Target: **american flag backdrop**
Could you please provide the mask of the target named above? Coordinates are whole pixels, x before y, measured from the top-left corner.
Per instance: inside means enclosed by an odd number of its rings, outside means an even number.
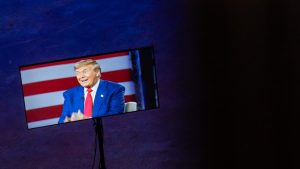
[[[72,87],[79,85],[76,79],[74,71],[74,63],[83,59],[94,59],[100,64],[102,72],[102,79],[108,80],[119,83],[125,87],[125,102],[132,101],[136,101],[136,97],[135,84],[132,79],[132,64],[129,52],[119,52],[119,53],[91,56],[90,57],[60,61],[30,66],[24,66],[20,67],[21,78],[22,82],[25,107],[26,116],[28,128],[33,128],[56,124],[61,114],[64,99],[63,98],[63,92]]]

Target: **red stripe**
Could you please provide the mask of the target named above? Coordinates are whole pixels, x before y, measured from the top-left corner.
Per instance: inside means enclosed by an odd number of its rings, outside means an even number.
[[[131,69],[125,69],[121,70],[113,71],[101,73],[101,79],[105,80],[109,80],[115,82],[119,82],[132,81],[132,73]]]
[[[50,80],[38,82],[26,84],[23,85],[23,88],[24,96],[28,96],[32,95],[45,93],[59,91],[66,90],[72,87],[79,85],[76,78],[74,77],[70,77],[68,78],[64,78],[60,79]],[[114,71],[102,73],[102,79],[117,82],[121,82],[130,81],[132,80],[131,75],[131,69],[126,69],[122,70]]]
[[[27,117],[27,123],[37,121],[44,120],[48,119],[55,118],[59,117],[61,114],[63,105],[56,105],[58,106],[54,106],[41,108],[29,110],[26,111]]]
[[[72,59],[62,61],[58,61],[49,63],[39,64],[28,66],[24,66],[20,67],[20,70],[26,70],[38,68],[52,66],[74,63],[84,59],[93,59],[95,60],[109,58],[122,56],[130,54],[127,52],[120,52],[118,53],[106,54],[102,55],[98,55],[86,57],[82,58]]]
[[[27,84],[23,85],[23,88],[24,96],[28,96],[37,94],[41,94],[51,92],[63,90],[76,86],[78,83],[76,79],[77,78],[71,77],[73,78],[68,78],[53,80],[44,81],[35,83]]]
[[[42,120],[48,120],[46,119],[56,118],[60,117],[62,111],[63,105],[58,105],[56,106],[52,106],[41,108],[29,110],[26,111],[27,119],[27,123],[34,122]],[[136,96],[134,95],[126,95],[125,98],[125,102],[134,101],[136,101]]]
[[[134,94],[132,95],[126,95],[125,98],[125,102],[134,101],[138,100],[136,99],[136,95]]]

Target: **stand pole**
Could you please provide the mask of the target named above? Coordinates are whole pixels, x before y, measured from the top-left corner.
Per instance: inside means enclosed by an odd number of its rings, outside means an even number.
[[[95,128],[96,134],[98,137],[99,153],[100,156],[99,169],[106,169],[105,162],[104,154],[104,150],[103,141],[104,143],[103,134],[103,127],[101,118],[96,118],[95,120],[94,118]]]

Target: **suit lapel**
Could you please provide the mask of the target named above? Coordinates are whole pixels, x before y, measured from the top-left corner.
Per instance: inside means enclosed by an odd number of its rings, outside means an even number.
[[[78,104],[80,105],[78,105],[81,112],[84,113],[84,89],[81,85],[78,90],[80,91],[76,92],[77,94],[77,96],[75,96],[79,99],[77,99],[79,103]]]
[[[97,90],[95,97],[93,111],[93,116],[96,117],[94,116],[99,116],[99,112],[100,112],[99,110],[104,101],[104,97],[105,97],[104,93],[106,86],[106,82],[104,80],[100,80],[100,83]]]

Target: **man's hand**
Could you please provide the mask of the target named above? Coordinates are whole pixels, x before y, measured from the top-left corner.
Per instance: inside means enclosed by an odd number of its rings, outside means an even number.
[[[64,123],[69,122],[70,122],[70,119],[67,115],[64,120]]]
[[[80,120],[89,119],[89,117],[87,117],[82,113],[81,112],[79,109],[78,112],[73,112],[70,118],[68,117],[65,118],[64,122],[69,122],[76,121]]]

